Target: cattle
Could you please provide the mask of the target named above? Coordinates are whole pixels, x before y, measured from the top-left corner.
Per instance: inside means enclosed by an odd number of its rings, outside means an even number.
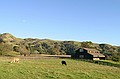
[[[66,61],[62,60],[64,61],[61,61],[62,65],[67,65]]]
[[[14,58],[9,62],[12,63],[19,62],[19,58]]]

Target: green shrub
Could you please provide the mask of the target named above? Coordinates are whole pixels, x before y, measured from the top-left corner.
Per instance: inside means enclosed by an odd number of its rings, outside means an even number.
[[[118,62],[120,61],[120,56],[113,56],[112,59],[113,61]]]

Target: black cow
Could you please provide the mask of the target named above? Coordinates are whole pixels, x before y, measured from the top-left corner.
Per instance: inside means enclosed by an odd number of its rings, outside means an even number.
[[[66,62],[67,61],[61,61],[62,65],[67,65]]]

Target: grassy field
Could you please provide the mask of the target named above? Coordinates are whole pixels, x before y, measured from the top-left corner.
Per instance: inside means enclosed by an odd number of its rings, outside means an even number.
[[[77,60],[67,59],[49,59],[21,59],[19,63],[7,63],[11,60],[9,58],[1,57],[0,60],[0,79],[120,79],[120,68],[116,67],[113,67],[101,65],[91,63]],[[65,60],[66,61],[68,65],[67,66],[61,65],[61,60]]]

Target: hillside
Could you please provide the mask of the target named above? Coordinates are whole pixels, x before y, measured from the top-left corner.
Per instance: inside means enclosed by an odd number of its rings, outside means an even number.
[[[25,38],[26,39],[18,38],[16,37],[11,34],[7,33],[2,33],[4,34],[0,34],[0,40],[1,44],[0,45],[2,48],[0,50],[2,53],[1,55],[4,55],[4,52],[10,50],[9,51],[19,52],[18,53],[22,55],[23,53],[26,57],[26,55],[34,54],[38,53],[36,54],[47,54],[56,55],[54,54],[62,55],[64,54],[71,55],[75,53],[75,49],[76,50],[81,47],[93,48],[98,50],[102,53],[108,57],[109,60],[113,54],[115,54],[120,55],[120,46],[114,46],[107,44],[97,44],[90,41],[79,42],[75,41],[59,41],[47,39],[41,39]],[[3,50],[4,47],[4,51]]]

